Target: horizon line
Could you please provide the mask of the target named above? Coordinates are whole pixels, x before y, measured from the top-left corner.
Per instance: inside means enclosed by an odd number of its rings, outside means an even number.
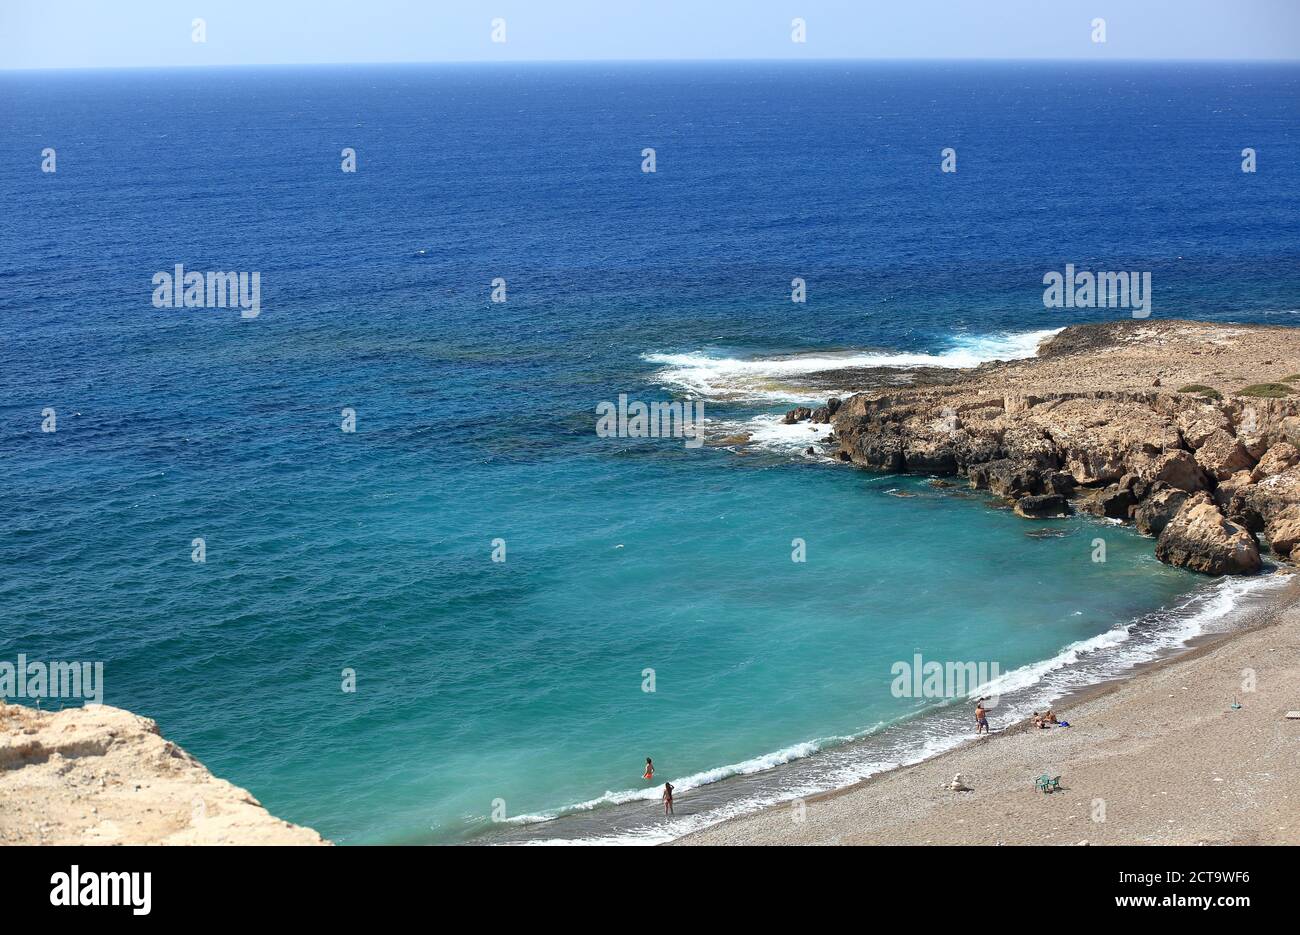
[[[96,71],[154,71],[259,68],[294,68],[407,66],[594,65],[739,64],[815,64],[954,63],[1107,64],[1116,63],[1177,64],[1300,65],[1300,56],[1292,58],[1201,58],[1114,56],[1098,57],[989,57],[969,56],[949,57],[891,56],[868,58],[815,57],[799,58],[790,56],[758,58],[737,56],[717,58],[695,57],[661,58],[607,58],[561,59],[529,58],[360,61],[265,62],[138,65],[41,65],[0,67],[0,73]]]

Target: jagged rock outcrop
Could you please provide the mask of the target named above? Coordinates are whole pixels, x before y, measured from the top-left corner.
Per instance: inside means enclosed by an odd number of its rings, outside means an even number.
[[[1220,428],[1211,433],[1196,450],[1195,460],[1206,472],[1217,480],[1226,480],[1236,472],[1251,469],[1256,462],[1240,439],[1226,429]]]
[[[1136,507],[1134,514],[1135,525],[1141,534],[1157,538],[1182,507],[1190,495],[1185,491],[1171,487],[1166,487],[1153,493]]]
[[[1251,472],[1249,482],[1256,483],[1268,477],[1283,473],[1300,462],[1300,450],[1290,443],[1283,441],[1274,445],[1265,452]]]
[[[1052,515],[1059,499],[1069,508],[1136,524],[1141,533],[1157,537],[1160,560],[1212,574],[1248,574],[1260,569],[1259,536],[1279,558],[1288,558],[1300,542],[1300,396],[1275,398],[1235,396],[1225,380],[1242,387],[1278,373],[1300,372],[1300,330],[1196,323],[1136,321],[1069,327],[1041,346],[1035,359],[982,365],[959,378],[945,377],[942,383],[860,393],[838,403],[832,417],[839,458],[874,470],[967,476],[971,486],[1008,499],[1024,517]],[[1219,400],[1191,387],[1223,386]]]
[[[1058,517],[1067,515],[1070,511],[1069,504],[1065,497],[1059,494],[1041,494],[1021,497],[1014,506],[1014,512],[1023,517],[1033,519]]]
[[[154,721],[111,706],[97,705],[46,712],[0,701],[0,844],[146,844],[315,845],[328,844],[313,830],[275,818],[247,791],[218,778],[177,745],[162,738]]]
[[[1253,574],[1261,568],[1260,554],[1254,538],[1246,528],[1225,518],[1208,495],[1203,492],[1192,495],[1161,532],[1156,545],[1156,555],[1162,562],[1213,575],[1232,575]]]

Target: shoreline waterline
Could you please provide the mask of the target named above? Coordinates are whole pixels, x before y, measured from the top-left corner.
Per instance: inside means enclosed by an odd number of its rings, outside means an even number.
[[[1297,843],[1290,823],[1268,825],[1278,840],[1253,840],[1260,830],[1240,831],[1242,841],[1227,836],[1179,795],[1145,789],[1138,777],[1169,773],[1183,778],[1175,791],[1198,799],[1203,795],[1192,771],[1192,763],[1215,783],[1240,782],[1231,752],[1212,735],[1225,728],[1212,721],[1226,713],[1256,712],[1266,722],[1287,704],[1296,685],[1296,669],[1269,674],[1269,683],[1283,703],[1238,692],[1230,705],[1211,691],[1214,676],[1238,682],[1243,661],[1274,663],[1277,644],[1294,649],[1300,629],[1300,576],[1287,569],[1283,586],[1250,599],[1233,628],[1192,638],[1186,646],[1133,668],[1130,672],[1081,688],[1053,703],[1063,720],[1073,720],[1073,727],[1040,732],[1024,718],[986,737],[969,740],[939,754],[806,799],[805,808],[836,812],[810,834],[773,832],[790,821],[770,808],[729,819],[664,843],[678,845],[833,843],[898,845],[995,843],[1010,844]],[[1174,839],[1162,840],[1164,826],[1139,830],[1124,824],[1112,840],[1077,840],[1061,826],[1077,819],[1099,839],[1110,833],[1104,811],[1122,791],[1140,800],[1144,793],[1150,800],[1170,797],[1151,806],[1171,828]],[[1030,763],[1050,762],[1066,775],[1064,811],[1038,806],[1041,796],[1031,788],[1032,770],[1008,789],[1005,774],[1024,770],[1027,750]],[[1280,755],[1275,744],[1260,748],[1258,734],[1228,725],[1226,730],[1241,738],[1248,753]],[[956,773],[974,784],[978,794],[968,799],[943,785]],[[1210,696],[1208,706],[1193,694],[1180,704],[1174,690],[1189,691],[1189,681]],[[1169,749],[1151,751],[1162,743],[1182,750],[1179,762],[1171,762]],[[990,817],[991,824],[966,826],[972,813]],[[1226,785],[1209,787],[1220,795],[1242,795]],[[904,807],[899,800],[914,794],[920,805]],[[1259,763],[1257,778],[1273,775]],[[1132,803],[1126,803],[1125,816],[1133,820]],[[1164,723],[1148,723],[1154,710]],[[979,839],[992,831],[997,842]]]
[[[550,813],[516,817],[509,829],[489,832],[463,843],[511,845],[660,845],[677,843],[717,827],[798,802],[808,804],[850,792],[888,776],[956,754],[973,742],[985,742],[971,733],[971,699],[956,698],[930,709],[872,726],[851,736],[819,738],[690,777],[668,777],[677,789],[677,817],[665,823],[659,816],[659,786],[613,793]],[[1048,704],[1064,711],[1104,695],[1152,671],[1200,655],[1203,651],[1266,625],[1284,609],[1300,602],[1300,580],[1288,568],[1250,578],[1220,578],[1200,585],[1174,607],[1163,608],[1112,628],[1095,638],[1066,646],[1055,656],[1002,674],[1001,681],[1041,669],[1038,679],[1004,689],[1000,705],[991,712],[996,738],[1023,729],[1031,711]],[[1145,641],[1128,661],[1117,648],[1128,641],[1113,638],[1122,629]]]

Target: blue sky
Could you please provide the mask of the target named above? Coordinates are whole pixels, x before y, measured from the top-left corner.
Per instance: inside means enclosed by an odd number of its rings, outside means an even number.
[[[794,58],[1300,59],[1300,0],[459,0],[0,0],[0,68],[88,67],[387,62]],[[807,42],[791,43],[791,19],[806,20]],[[1106,44],[1093,43],[1091,22],[1099,16],[1106,20]],[[191,41],[191,21],[198,16],[206,21],[206,42]],[[491,20],[506,20],[506,43],[491,42]]]

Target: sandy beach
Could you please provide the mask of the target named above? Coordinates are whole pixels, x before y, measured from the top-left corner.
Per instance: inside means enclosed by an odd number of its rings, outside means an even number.
[[[733,819],[673,842],[682,845],[871,844],[1095,845],[1300,844],[1300,720],[1286,720],[1286,712],[1300,710],[1300,581],[1294,581],[1274,601],[1260,607],[1247,628],[1208,641],[1123,679],[1068,699],[1054,709],[1071,727],[1039,730],[1026,723],[999,725],[996,710],[990,716],[995,733],[918,764],[893,770],[849,788]],[[1061,790],[1047,795],[1036,790],[1033,779],[1043,774],[1061,776]],[[959,772],[971,792],[952,792],[947,787]],[[1253,674],[1254,691],[1242,690]]]

